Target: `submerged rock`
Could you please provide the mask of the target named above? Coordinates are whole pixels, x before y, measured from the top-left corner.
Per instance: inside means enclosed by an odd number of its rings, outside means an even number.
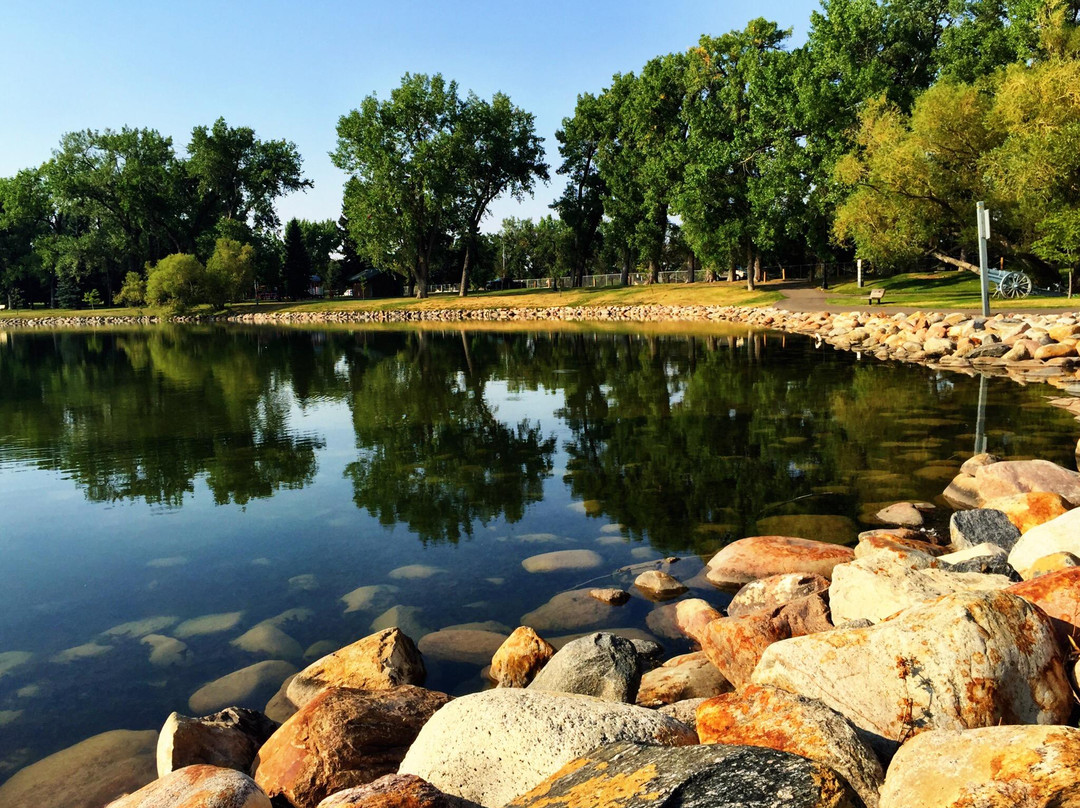
[[[240,622],[243,616],[243,612],[232,612],[207,615],[187,620],[179,624],[175,629],[173,633],[177,638],[186,639],[191,637],[217,633],[233,630]]]
[[[854,808],[853,795],[832,770],[823,765],[792,754],[759,747],[717,745],[665,748],[625,742],[601,747],[576,760],[527,793],[510,802],[507,808],[576,808],[581,805],[614,808],[710,808],[735,805],[741,808]]]
[[[648,599],[658,601],[669,600],[677,597],[688,591],[686,586],[669,574],[658,570],[650,570],[640,574],[633,583]]]
[[[614,608],[591,597],[589,589],[579,589],[556,594],[545,604],[521,617],[520,623],[531,627],[540,632],[564,631],[582,629],[600,624],[610,619],[614,612]]]
[[[288,662],[280,660],[267,660],[244,668],[219,678],[198,689],[189,699],[189,709],[198,714],[206,714],[232,706],[245,706],[250,704],[268,690],[272,693],[283,680],[297,671],[296,667]]]
[[[450,627],[428,634],[421,638],[417,648],[424,657],[460,662],[482,666],[487,664],[495,653],[506,640],[508,635],[500,632],[478,629],[463,629]]]
[[[425,725],[400,766],[400,773],[418,775],[446,793],[467,799],[487,808],[498,808],[534,787],[574,759],[602,745],[624,740],[663,745],[683,745],[696,743],[696,735],[685,724],[646,708],[581,696],[526,689],[499,689],[459,697],[445,706]]]
[[[298,642],[272,623],[263,622],[250,629],[239,637],[231,641],[231,645],[253,654],[265,655],[274,658],[299,659],[303,653],[303,649]]]
[[[555,551],[532,556],[525,559],[521,562],[526,571],[533,573],[540,573],[555,572],[567,570],[583,570],[599,567],[603,562],[602,557],[594,551],[585,549]]]

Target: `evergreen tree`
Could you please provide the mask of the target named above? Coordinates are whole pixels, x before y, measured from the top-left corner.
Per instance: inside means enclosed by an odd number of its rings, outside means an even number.
[[[285,231],[285,257],[283,271],[286,295],[294,301],[308,296],[311,272],[311,260],[306,247],[299,221],[294,218],[288,222]]]

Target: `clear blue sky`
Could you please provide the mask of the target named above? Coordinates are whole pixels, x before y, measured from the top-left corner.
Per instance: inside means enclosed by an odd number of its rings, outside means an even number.
[[[510,199],[497,202],[484,229],[496,229],[502,216],[542,216],[561,188],[554,131],[573,110],[577,93],[603,89],[615,72],[635,71],[654,55],[690,48],[702,33],[719,34],[743,26],[752,17],[763,16],[793,29],[792,43],[802,43],[817,0],[764,0],[751,4],[704,0],[552,0],[542,3],[508,0],[343,2],[218,0],[206,2],[0,0],[0,177],[46,161],[65,131],[146,126],[171,136],[182,154],[192,127],[224,116],[229,125],[250,125],[262,139],[289,139],[297,144],[315,189],[280,201],[282,218],[337,218],[344,178],[326,156],[335,146],[337,120],[372,92],[386,98],[405,72],[440,73],[484,97],[503,90],[518,105],[534,113],[552,165],[553,182],[520,207]]]

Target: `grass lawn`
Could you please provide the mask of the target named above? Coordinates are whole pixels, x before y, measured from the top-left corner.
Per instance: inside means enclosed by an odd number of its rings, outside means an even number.
[[[978,309],[981,305],[979,277],[968,271],[944,270],[936,273],[916,273],[902,274],[887,278],[866,278],[863,289],[858,289],[854,280],[829,288],[827,302],[832,305],[853,305],[866,306],[870,288],[886,288],[883,304],[924,309]],[[1080,308],[1080,298],[1031,296],[1025,298],[1003,299],[991,297],[991,310],[1009,311],[1050,308]],[[994,288],[991,283],[991,295]]]

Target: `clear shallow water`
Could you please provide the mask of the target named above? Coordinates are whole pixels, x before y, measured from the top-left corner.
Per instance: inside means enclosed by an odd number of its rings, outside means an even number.
[[[560,591],[588,585],[630,585],[634,572],[621,569],[679,554],[673,574],[692,579],[707,556],[732,538],[774,532],[851,541],[880,502],[935,498],[974,447],[979,380],[913,367],[859,360],[798,338],[730,331],[674,334],[559,330],[555,332],[187,330],[0,333],[0,780],[45,755],[109,728],[156,729],[173,708],[187,713],[190,694],[210,680],[265,659],[283,658],[303,668],[302,651],[319,642],[336,647],[365,635],[389,607],[414,635],[460,624],[497,623],[509,629]],[[1071,416],[1044,403],[1056,391],[989,379],[985,415],[988,450],[1011,456],[1040,456],[1071,466],[1078,427]],[[653,634],[671,654],[685,650],[654,605],[637,597],[598,623],[550,629],[549,637],[599,627],[635,628]],[[529,574],[520,562],[537,553],[586,547],[601,557],[595,568]],[[480,688],[479,665],[428,658],[429,686],[457,693]],[[296,642],[273,654],[248,651],[230,643],[267,620]],[[341,598],[361,586],[395,586],[352,612]],[[277,686],[255,690],[245,705],[262,708]],[[690,592],[722,604],[726,596],[707,587]]]

